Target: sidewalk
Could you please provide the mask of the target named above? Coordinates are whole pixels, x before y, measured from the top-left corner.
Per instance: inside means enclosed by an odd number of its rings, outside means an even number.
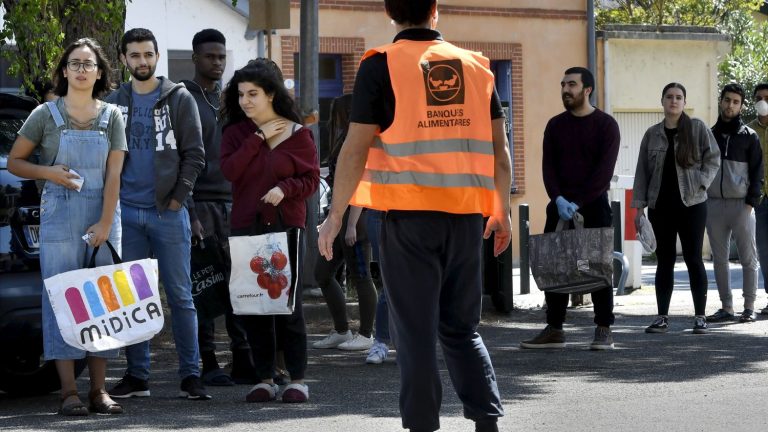
[[[656,302],[654,286],[654,280],[656,268],[655,263],[645,263],[642,270],[642,288],[633,290],[631,286],[626,288],[627,295],[616,296],[614,301],[616,306],[634,307],[650,316],[656,315]],[[530,279],[530,294],[520,294],[520,267],[515,267],[513,271],[513,303],[515,309],[528,310],[541,308],[544,304],[544,293],[538,289],[532,275]],[[689,289],[687,269],[681,257],[675,267],[675,287],[672,300],[672,309],[687,310],[692,314],[693,309],[692,300]],[[309,321],[317,321],[330,320],[330,315],[322,297],[305,297],[304,310],[305,318]],[[731,262],[731,284],[735,309],[738,313],[743,309],[742,284],[742,270],[740,264]],[[707,313],[712,313],[721,307],[714,275],[713,262],[705,260],[709,288],[708,292]],[[755,307],[758,312],[768,304],[768,297],[764,289],[762,275],[758,275],[759,283]],[[350,320],[359,320],[359,310],[358,303],[350,300],[347,304],[347,312]],[[484,315],[494,310],[490,298],[486,294],[483,301],[483,311]]]

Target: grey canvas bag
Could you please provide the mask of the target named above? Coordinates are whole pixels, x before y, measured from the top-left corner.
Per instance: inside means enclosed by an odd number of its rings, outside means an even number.
[[[541,291],[569,294],[584,294],[612,287],[613,235],[614,231],[612,227],[596,228],[584,228],[583,216],[577,212],[574,216],[574,229],[563,230],[569,221],[560,220],[555,232],[530,236],[530,266],[535,282]]]

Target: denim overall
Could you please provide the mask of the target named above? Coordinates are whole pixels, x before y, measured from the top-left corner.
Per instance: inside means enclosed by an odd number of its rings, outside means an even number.
[[[114,107],[108,106],[98,121],[98,130],[80,130],[66,129],[64,120],[55,103],[46,103],[61,134],[59,148],[54,165],[62,164],[77,172],[84,180],[81,191],[71,190],[49,181],[45,183],[41,196],[40,225],[41,246],[40,250],[41,270],[43,279],[65,272],[86,267],[86,255],[93,251],[82,238],[88,228],[98,222],[102,213],[104,186],[107,156],[110,148],[106,133],[111,111]],[[47,292],[44,288],[42,295],[42,319],[45,360],[57,359],[62,360],[80,359],[86,357],[86,352],[65,343],[60,333]],[[121,235],[120,208],[118,203],[113,220],[109,241],[120,254]],[[111,264],[111,256],[107,250],[100,250],[96,262],[97,266]],[[99,357],[115,358],[120,350],[111,350],[92,354]]]

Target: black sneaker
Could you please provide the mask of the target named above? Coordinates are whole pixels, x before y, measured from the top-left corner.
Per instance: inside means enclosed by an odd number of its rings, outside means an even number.
[[[563,329],[556,329],[548,325],[535,337],[532,339],[521,342],[520,346],[523,348],[533,349],[554,348],[565,348],[565,335]]]
[[[718,309],[715,313],[706,317],[707,321],[711,322],[715,322],[734,321],[737,317],[732,313],[727,312],[723,309]]]
[[[183,379],[181,383],[179,397],[194,400],[209,400],[213,397],[207,393],[201,378],[195,375],[190,375]]]
[[[668,330],[668,317],[660,315],[654,320],[652,324],[645,329],[645,333],[666,333]]]
[[[742,313],[739,318],[739,322],[744,323],[754,322],[755,321],[757,317],[755,312],[751,309],[745,309]]]
[[[139,379],[127,374],[117,383],[117,384],[108,391],[109,396],[113,398],[117,398],[121,399],[135,397],[150,397],[150,391],[148,387],[148,381]]]
[[[709,332],[707,323],[706,318],[701,316],[697,316],[694,321],[693,334],[706,334]]]

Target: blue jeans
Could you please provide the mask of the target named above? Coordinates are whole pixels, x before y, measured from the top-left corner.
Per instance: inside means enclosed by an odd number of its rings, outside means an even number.
[[[764,195],[759,204],[755,209],[756,225],[756,241],[758,253],[760,269],[763,277],[764,287],[768,294],[768,200]]]
[[[390,340],[388,305],[385,286],[381,274],[382,270],[379,258],[379,239],[381,231],[382,220],[384,212],[370,209],[366,212],[368,218],[366,222],[366,227],[369,240],[371,244],[372,256],[372,261],[378,261],[379,269],[379,274],[376,279],[382,282],[379,291],[378,300],[376,309],[375,328],[375,340],[382,343],[389,344]]]
[[[188,213],[185,207],[178,211],[166,210],[159,213],[156,208],[139,208],[122,203],[123,261],[129,261],[146,258],[152,256],[158,260],[159,274],[171,313],[173,335],[179,361],[178,375],[182,378],[192,375],[200,376],[199,365],[199,349],[197,337],[197,316],[191,292],[190,264],[191,242],[191,231]],[[150,371],[150,345],[148,341],[129,346],[125,349],[128,366],[126,373],[136,378],[148,380]]]

